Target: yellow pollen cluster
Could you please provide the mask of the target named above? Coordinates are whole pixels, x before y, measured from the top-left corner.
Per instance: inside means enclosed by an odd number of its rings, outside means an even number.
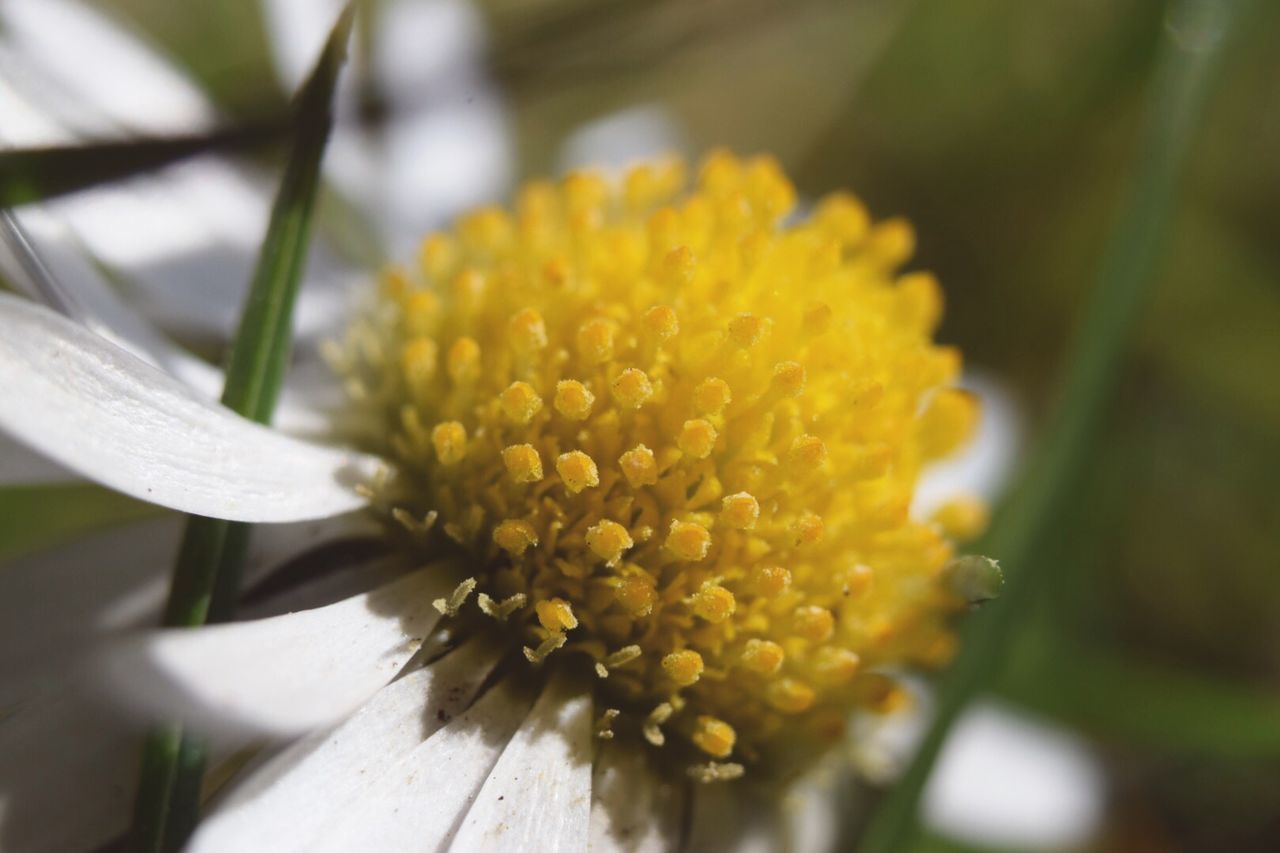
[[[789,223],[796,193],[773,160],[714,153],[688,189],[680,163],[643,164],[615,182],[587,172],[524,187],[513,210],[484,209],[423,241],[416,268],[385,273],[376,304],[352,326],[342,366],[355,401],[368,415],[370,443],[397,463],[399,475],[385,491],[399,518],[436,518],[430,536],[446,536],[469,554],[478,594],[453,608],[487,613],[515,635],[530,660],[588,658],[607,700],[652,743],[679,744],[702,762],[734,756],[751,762],[773,743],[821,742],[854,707],[888,708],[896,695],[878,668],[941,661],[955,645],[946,623],[959,603],[940,580],[955,538],[975,535],[985,522],[985,509],[972,501],[952,502],[926,522],[908,514],[921,467],[963,443],[978,417],[975,400],[954,387],[960,355],[931,341],[941,314],[941,291],[931,274],[897,271],[913,251],[914,233],[903,219],[873,223],[860,201],[842,192],[821,200],[805,220]]]

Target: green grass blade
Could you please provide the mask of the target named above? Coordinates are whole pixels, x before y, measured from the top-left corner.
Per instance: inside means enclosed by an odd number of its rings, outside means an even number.
[[[1048,655],[1039,655],[1005,674],[996,687],[1001,696],[1096,735],[1168,754],[1197,756],[1233,760],[1274,760],[1280,757],[1280,693],[1233,682],[1196,672],[1120,656],[1112,651],[1059,642],[1047,648]],[[1043,676],[1051,666],[1052,678]]]
[[[305,262],[322,158],[332,125],[332,99],[338,73],[345,59],[353,14],[349,6],[335,26],[320,60],[298,96],[294,144],[276,199],[242,318],[229,358],[222,403],[244,416],[266,424],[271,418],[289,359],[293,310]],[[133,832],[134,848],[151,852],[179,850],[196,825],[206,752],[202,741],[171,726],[155,731],[145,744]],[[194,626],[227,618],[233,606],[250,530],[245,524],[191,516],[184,534],[163,619],[165,626]]]
[[[1114,386],[1125,345],[1146,288],[1154,276],[1167,232],[1178,176],[1207,94],[1210,74],[1221,56],[1238,4],[1213,0],[1187,0],[1176,7],[1167,25],[1150,94],[1148,122],[1137,152],[1138,167],[1129,203],[1113,231],[1094,292],[1069,353],[1057,415],[1043,439],[1038,452],[998,514],[982,551],[1002,561],[1008,580],[1003,597],[968,619],[963,631],[961,654],[939,683],[935,718],[906,774],[879,805],[857,849],[866,853],[893,853],[907,848],[915,831],[919,799],[949,729],[974,692],[996,673],[1021,611],[1026,607],[1039,573],[1034,556],[1037,548],[1052,548],[1056,520],[1084,465],[1102,410]]]
[[[15,150],[0,153],[0,207],[12,207],[52,198],[162,167],[186,158],[215,151],[228,153],[250,150],[287,137],[291,123],[283,120],[252,121],[206,133],[153,139],[134,139],[78,145]]]

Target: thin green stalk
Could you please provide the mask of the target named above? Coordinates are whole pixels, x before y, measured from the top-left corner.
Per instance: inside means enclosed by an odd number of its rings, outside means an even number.
[[[1087,459],[1104,407],[1116,384],[1118,369],[1145,290],[1154,277],[1167,234],[1179,174],[1208,93],[1210,78],[1238,15],[1238,3],[1227,0],[1183,0],[1169,14],[1150,94],[1148,120],[1137,152],[1136,173],[1129,202],[1113,232],[1100,268],[1098,282],[1070,348],[1057,413],[1035,457],[1003,506],[981,550],[1003,561],[1008,577],[1003,597],[968,619],[962,637],[962,652],[939,684],[935,718],[906,774],[878,807],[857,848],[864,853],[890,853],[906,849],[915,832],[919,798],[950,727],[975,692],[997,672],[1014,631],[1042,573],[1034,559],[1038,549],[1051,548],[1057,519]]]
[[[354,11],[349,7],[336,23],[322,57],[299,95],[294,143],[275,202],[239,328],[230,353],[222,403],[245,417],[264,423],[270,422],[289,360],[293,310],[305,262],[322,158],[332,125],[331,98],[346,51]],[[173,724],[155,730],[145,741],[133,830],[134,848],[149,853],[178,850],[196,825],[207,750],[204,743]],[[247,524],[192,515],[188,521],[175,566],[162,624],[168,627],[189,627],[229,618],[234,608],[250,530]]]

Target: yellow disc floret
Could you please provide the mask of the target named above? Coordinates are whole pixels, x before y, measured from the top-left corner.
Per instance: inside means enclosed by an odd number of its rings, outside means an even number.
[[[855,707],[883,710],[893,705],[884,667],[945,661],[955,647],[946,622],[960,603],[944,581],[953,537],[974,536],[986,519],[977,502],[948,503],[929,520],[908,513],[921,468],[964,443],[979,414],[974,397],[954,387],[960,356],[931,340],[942,311],[941,291],[932,274],[897,271],[913,250],[916,235],[905,219],[873,223],[862,204],[844,192],[821,200],[803,221],[789,218],[796,193],[773,160],[710,156],[687,191],[679,164],[642,165],[615,182],[591,173],[528,185],[509,212],[488,208],[423,241],[415,269],[383,274],[374,305],[353,325],[341,365],[373,446],[398,467],[383,501],[399,518],[432,518],[415,540],[445,536],[466,553],[476,592],[453,608],[461,615],[484,612],[522,647],[531,663],[587,658],[599,689],[653,743],[680,743],[696,761],[761,755],[772,743],[820,742]]]

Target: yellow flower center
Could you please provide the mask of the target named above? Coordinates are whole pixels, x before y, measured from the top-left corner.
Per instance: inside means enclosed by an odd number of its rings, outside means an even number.
[[[872,225],[861,203],[845,193],[827,197],[803,221],[784,225],[796,193],[773,161],[716,153],[703,164],[695,189],[686,191],[680,164],[641,165],[616,185],[591,173],[524,187],[514,213],[485,209],[423,242],[417,269],[387,271],[375,306],[353,326],[342,362],[354,399],[372,417],[374,439],[399,467],[399,477],[387,492],[399,518],[435,517],[435,529],[469,553],[480,607],[517,635],[536,666],[550,655],[590,659],[606,706],[617,705],[653,743],[678,744],[703,759],[752,758],[783,734],[789,743],[829,739],[852,708],[889,706],[883,666],[938,661],[953,648],[945,621],[957,604],[938,581],[952,551],[946,532],[970,535],[981,522],[981,508],[948,509],[937,523],[920,523],[907,514],[921,466],[964,442],[977,415],[974,400],[951,386],[961,365],[958,353],[931,341],[942,304],[932,276],[895,272],[912,250],[912,228],[900,219]]]

